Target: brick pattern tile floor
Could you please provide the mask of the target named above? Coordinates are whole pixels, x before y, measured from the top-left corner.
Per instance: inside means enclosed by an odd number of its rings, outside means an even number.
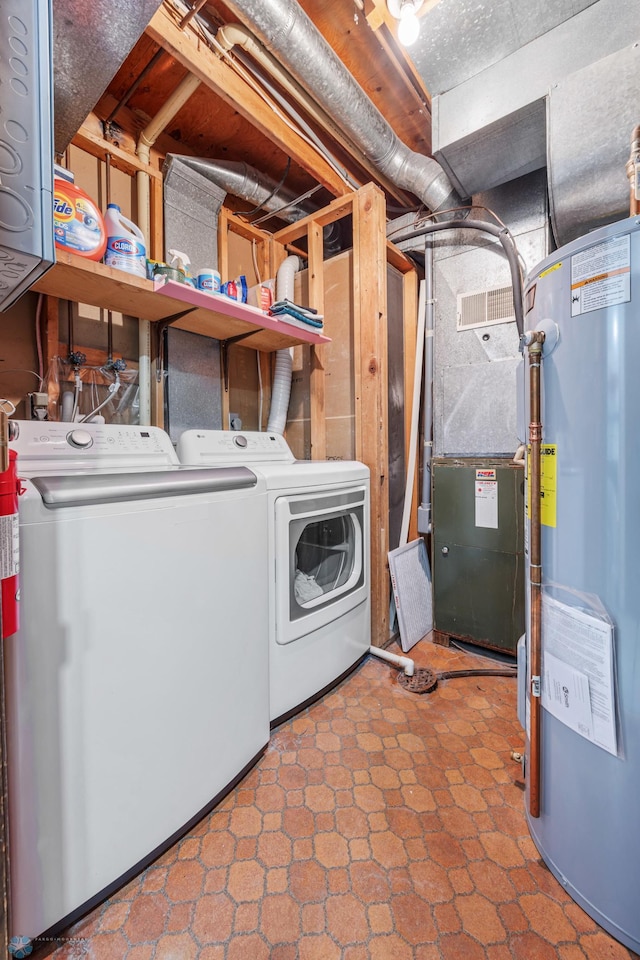
[[[395,668],[370,657],[350,678],[316,704],[276,730],[261,761],[211,815],[135,880],[68,932],[71,939],[49,954],[55,960],[491,960],[627,960],[636,956],[605,933],[569,897],[542,862],[530,838],[523,813],[522,769],[509,755],[523,746],[523,735],[515,714],[516,683],[512,678],[479,677],[442,680],[433,694],[417,695],[401,688]],[[411,651],[417,663],[437,670],[490,665],[477,657],[424,641]]]

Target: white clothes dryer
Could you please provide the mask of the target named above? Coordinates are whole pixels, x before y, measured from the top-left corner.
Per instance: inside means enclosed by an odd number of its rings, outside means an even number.
[[[154,427],[18,421],[19,435],[12,444],[27,491],[20,499],[21,626],[6,642],[12,913],[12,936],[51,936],[109,895],[152,860],[218,802],[260,756],[269,738],[267,630],[268,593],[264,574],[267,552],[266,483],[249,469],[223,466],[204,471],[181,468],[168,435]],[[238,534],[251,530],[251,546]]]
[[[275,726],[330,689],[359,663],[370,647],[370,528],[369,469],[358,461],[297,461],[283,437],[272,433],[192,430],[183,433],[176,446],[181,463],[200,467],[224,464],[244,465],[263,478],[267,485],[269,560],[265,573],[269,586],[269,673],[271,726]]]

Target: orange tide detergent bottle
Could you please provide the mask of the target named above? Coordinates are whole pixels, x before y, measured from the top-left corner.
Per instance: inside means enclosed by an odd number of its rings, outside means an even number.
[[[107,240],[104,220],[101,212],[88,195],[74,184],[58,179],[54,179],[54,235],[56,247],[89,259],[99,261],[105,252]]]

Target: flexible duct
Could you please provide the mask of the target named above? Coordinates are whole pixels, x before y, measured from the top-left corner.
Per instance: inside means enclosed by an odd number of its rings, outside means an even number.
[[[313,205],[297,203],[297,195],[289,189],[280,186],[270,177],[244,162],[220,160],[212,160],[172,154],[168,154],[166,160],[176,159],[217,185],[226,192],[243,199],[268,212],[275,212],[285,204],[290,204],[278,215],[287,222],[293,222],[306,216],[318,209]]]
[[[461,202],[446,173],[434,159],[410,150],[399,138],[295,0],[265,0],[258,4],[253,0],[228,0],[227,5],[313,98],[324,112],[333,119],[358,149],[368,157],[378,171],[386,176],[397,186],[414,194],[433,212],[459,206]]]
[[[282,435],[285,429],[291,388],[292,372],[292,349],[286,348],[277,351],[276,357],[270,409],[267,431]],[[293,255],[286,258],[279,268],[276,277],[276,297],[279,300],[285,299],[294,300],[294,280],[295,274],[301,267],[300,257]]]

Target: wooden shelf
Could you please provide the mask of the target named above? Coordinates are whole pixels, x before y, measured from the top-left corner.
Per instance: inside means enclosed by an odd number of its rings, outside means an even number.
[[[265,314],[257,308],[234,301],[221,295],[210,294],[173,281],[149,281],[97,262],[88,260],[57,249],[57,263],[33,285],[35,291],[55,297],[89,304],[154,322],[189,312],[173,323],[174,327],[222,340],[228,340],[238,337],[242,345],[267,352],[301,343],[322,344],[330,342],[330,338],[311,330],[306,330]]]

